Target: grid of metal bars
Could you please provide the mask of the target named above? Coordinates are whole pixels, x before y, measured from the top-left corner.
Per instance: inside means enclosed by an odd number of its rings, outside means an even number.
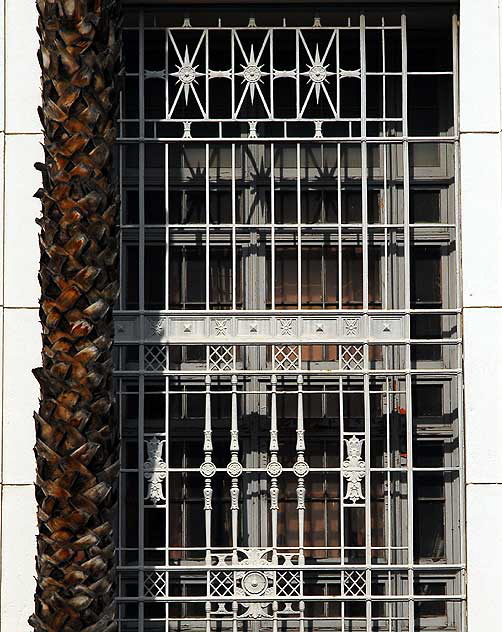
[[[119,535],[119,623],[121,631],[214,630],[456,630],[464,630],[463,449],[459,271],[458,249],[457,20],[452,13],[431,32],[426,18],[418,27],[407,12],[329,21],[305,9],[305,25],[288,26],[286,17],[195,12],[180,22],[178,12],[137,10],[127,16],[124,36],[127,78],[121,118],[120,169],[123,205],[121,304],[117,310],[116,372],[122,435]]]

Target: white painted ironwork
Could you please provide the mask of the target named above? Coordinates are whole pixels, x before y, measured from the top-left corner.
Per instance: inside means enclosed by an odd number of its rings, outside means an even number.
[[[121,632],[237,631],[436,630],[464,631],[463,455],[458,201],[457,22],[452,12],[448,32],[437,15],[415,31],[405,12],[344,18],[339,10],[315,13],[305,7],[303,24],[269,13],[217,15],[216,8],[187,15],[162,9],[130,13],[125,21],[126,80],[120,124],[120,179],[122,191],[121,299],[115,314],[117,395],[122,441],[118,546],[120,583],[119,624]]]
[[[361,482],[365,476],[366,470],[365,462],[361,458],[363,446],[363,440],[359,439],[354,435],[349,439],[345,439],[347,458],[343,463],[342,468],[343,475],[347,480],[346,492],[344,498],[349,500],[354,503],[365,498],[363,491]]]
[[[155,436],[154,438],[146,441],[146,445],[148,454],[148,459],[144,464],[144,472],[145,478],[148,482],[148,492],[145,500],[150,500],[155,504],[166,499],[165,498],[162,487],[162,483],[165,479],[167,475],[167,465],[162,457],[164,442]]]

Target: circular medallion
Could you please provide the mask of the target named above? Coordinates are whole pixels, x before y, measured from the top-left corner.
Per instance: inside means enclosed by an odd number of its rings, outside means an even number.
[[[325,67],[320,64],[314,64],[309,70],[309,77],[312,82],[317,83],[322,83],[326,79],[327,75],[327,71]]]
[[[282,465],[277,461],[271,461],[267,466],[267,474],[272,477],[277,477],[281,475],[282,471]]]
[[[262,572],[256,571],[249,571],[242,579],[242,586],[247,595],[260,595],[266,590],[268,583],[266,576]]]
[[[293,466],[293,470],[294,474],[298,477],[304,477],[308,474],[309,470],[309,468],[308,464],[304,461],[297,461]]]
[[[242,466],[239,462],[233,461],[227,465],[227,474],[232,477],[239,477],[242,473]]]
[[[179,78],[182,83],[186,84],[190,84],[195,80],[196,76],[194,68],[188,64],[183,64],[179,69]]]
[[[201,475],[207,478],[210,478],[215,474],[216,470],[216,466],[211,462],[204,462],[200,467],[200,471]]]
[[[249,64],[243,71],[243,75],[246,80],[251,83],[259,82],[262,76],[262,72],[259,66],[255,64]]]

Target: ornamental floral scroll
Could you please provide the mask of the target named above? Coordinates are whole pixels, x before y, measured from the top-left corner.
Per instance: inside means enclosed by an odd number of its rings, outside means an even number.
[[[365,470],[366,466],[362,457],[363,439],[359,439],[354,435],[349,439],[345,439],[347,454],[347,458],[343,461],[342,468],[343,475],[347,482],[346,492],[344,498],[355,504],[359,500],[364,500],[364,496],[361,482],[365,476]]]

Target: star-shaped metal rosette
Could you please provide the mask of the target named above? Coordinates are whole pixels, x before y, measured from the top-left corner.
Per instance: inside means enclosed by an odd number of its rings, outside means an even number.
[[[310,86],[302,106],[300,116],[302,116],[310,100],[312,93],[315,93],[316,103],[319,104],[321,93],[324,94],[328,102],[335,117],[337,116],[337,112],[326,87],[329,83],[329,78],[337,73],[330,71],[330,65],[327,61],[327,59],[336,35],[336,31],[334,31],[329,40],[323,55],[319,52],[319,44],[316,44],[315,54],[312,56],[309,46],[300,32],[300,37],[310,62],[306,64],[307,70],[299,74],[306,76]]]
[[[176,85],[179,86],[171,106],[169,115],[171,116],[179,100],[181,94],[184,93],[185,103],[187,106],[190,93],[192,93],[203,115],[205,114],[203,105],[197,92],[196,87],[199,78],[205,74],[198,71],[199,65],[195,63],[198,54],[201,48],[205,35],[202,35],[192,55],[188,52],[188,46],[185,46],[185,51],[183,57],[181,54],[171,33],[170,38],[174,49],[178,58],[179,64],[175,64],[177,70],[169,74],[177,79]]]
[[[235,114],[237,115],[241,108],[245,98],[248,93],[252,104],[254,104],[255,94],[258,93],[268,115],[271,116],[270,110],[260,86],[263,82],[263,78],[270,73],[263,70],[265,63],[262,62],[263,55],[270,38],[270,32],[268,32],[263,42],[257,55],[255,55],[254,45],[251,44],[250,52],[247,54],[237,33],[235,33],[235,39],[241,51],[244,62],[239,65],[243,69],[235,75],[242,77],[242,83],[245,87],[239,102],[237,106]]]

